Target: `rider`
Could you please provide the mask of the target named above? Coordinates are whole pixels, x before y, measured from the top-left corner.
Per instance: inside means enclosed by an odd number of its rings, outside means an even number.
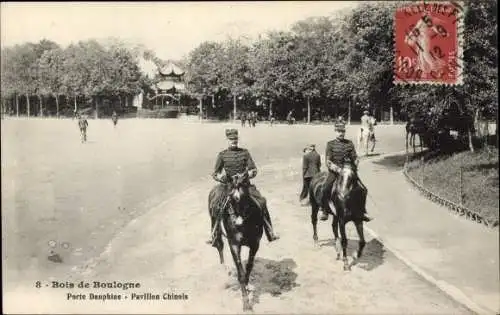
[[[320,219],[324,221],[328,219],[329,200],[330,196],[329,192],[332,190],[334,182],[338,178],[338,174],[336,170],[342,166],[346,160],[351,161],[353,169],[357,175],[357,166],[359,162],[354,145],[351,140],[345,139],[345,123],[341,122],[337,122],[335,125],[335,130],[337,133],[337,138],[327,143],[325,155],[326,159],[326,164],[329,172],[325,183],[322,204],[322,215]],[[362,199],[363,213],[363,220],[367,222],[373,220],[366,215],[366,209],[365,207],[367,192],[366,188],[362,185],[357,185]]]
[[[248,178],[254,178],[257,174],[257,168],[248,150],[243,148],[238,147],[238,131],[235,129],[227,129],[226,134],[229,144],[228,149],[222,151],[218,154],[213,175],[211,176],[218,181],[224,180],[224,176],[229,177],[239,173],[248,172]],[[256,202],[263,212],[264,230],[269,241],[270,242],[280,239],[280,237],[274,233],[268,209],[266,200],[260,193],[254,185],[253,186],[248,179],[249,191],[250,197]],[[214,235],[206,242],[212,245],[217,238],[216,235]],[[216,233],[220,232],[218,226],[216,232]],[[224,170],[225,175],[222,174]]]

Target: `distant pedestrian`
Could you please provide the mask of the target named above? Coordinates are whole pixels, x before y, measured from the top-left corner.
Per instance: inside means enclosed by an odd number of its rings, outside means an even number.
[[[270,111],[269,116],[270,127],[271,125],[272,127],[275,121],[275,119],[272,111]]]
[[[251,126],[254,127],[256,126],[257,117],[257,113],[255,112],[251,112]]]
[[[85,117],[81,115],[77,114],[78,120],[79,130],[80,128],[81,142],[83,143],[87,141],[87,131],[88,123],[86,117]]]
[[[244,127],[245,127],[246,119],[246,114],[245,112],[241,112],[240,114],[241,126]]]
[[[113,111],[112,116],[112,121],[114,125],[114,127],[116,127],[118,120],[118,116],[116,112],[117,111]]]
[[[321,159],[320,155],[316,152],[314,143],[304,149],[303,162],[302,170],[303,184],[299,199],[302,203],[308,196],[311,180],[316,173],[320,172],[321,164]]]

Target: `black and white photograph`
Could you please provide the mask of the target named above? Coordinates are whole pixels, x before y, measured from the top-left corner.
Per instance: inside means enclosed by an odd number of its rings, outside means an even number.
[[[414,1],[78,2],[4,2],[0,3],[1,59],[0,121],[1,129],[2,307],[6,314],[500,314],[498,115],[498,67],[497,0]]]

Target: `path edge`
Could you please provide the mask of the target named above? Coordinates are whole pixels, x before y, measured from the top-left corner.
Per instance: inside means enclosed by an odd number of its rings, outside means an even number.
[[[400,251],[393,247],[388,241],[383,239],[374,231],[366,226],[365,225],[365,230],[375,239],[385,246],[390,251],[400,260],[416,273],[427,281],[435,286],[451,298],[464,306],[476,314],[497,314],[499,313],[483,306],[481,306],[468,297],[466,294],[456,287],[443,280],[439,280],[432,276],[403,255]],[[364,159],[360,160],[360,164],[377,161],[387,157],[406,153],[406,151],[399,151],[397,152],[393,152],[380,155],[373,159]]]

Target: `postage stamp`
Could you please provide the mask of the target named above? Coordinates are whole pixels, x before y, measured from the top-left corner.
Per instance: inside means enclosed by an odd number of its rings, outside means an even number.
[[[463,85],[463,30],[464,6],[457,2],[424,2],[418,3],[411,3],[398,8],[395,13],[394,22],[394,50],[395,54],[394,65],[394,84],[427,84],[450,85]]]

